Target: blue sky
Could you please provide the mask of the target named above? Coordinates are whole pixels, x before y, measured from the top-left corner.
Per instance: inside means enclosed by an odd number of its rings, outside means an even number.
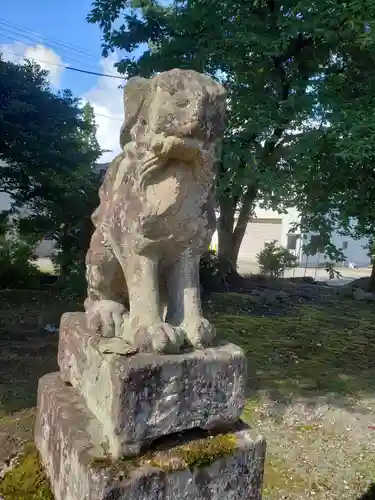
[[[119,131],[124,114],[122,102],[122,93],[117,86],[125,82],[118,79],[101,77],[73,71],[66,69],[67,65],[94,72],[117,74],[112,66],[122,55],[118,52],[105,60],[101,56],[101,35],[99,27],[88,23],[85,18],[91,9],[92,0],[66,0],[57,3],[49,0],[2,0],[0,14],[0,50],[6,58],[20,63],[24,57],[37,60],[43,68],[50,70],[50,80],[54,89],[65,88],[71,89],[74,95],[90,102],[94,107],[98,129],[98,139],[103,148],[113,151],[103,156],[102,161],[109,161],[119,150]]]
[[[56,44],[49,42],[55,47],[55,51],[67,62],[84,69],[101,71],[99,62],[101,55],[101,34],[98,26],[90,24],[85,19],[91,8],[91,0],[66,0],[57,3],[62,7],[56,9],[56,2],[49,0],[3,0],[0,16],[0,20],[38,33],[44,37],[82,48],[96,56],[97,61],[80,53],[61,48]],[[79,95],[89,90],[95,80],[94,76],[76,73],[72,71],[64,71],[61,77],[61,86],[71,88],[75,95]],[[32,35],[0,24],[0,44],[14,42],[15,37],[32,45]],[[42,43],[48,40],[40,39]]]

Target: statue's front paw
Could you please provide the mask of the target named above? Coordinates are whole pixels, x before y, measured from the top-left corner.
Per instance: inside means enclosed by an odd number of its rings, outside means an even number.
[[[179,351],[185,340],[185,333],[180,329],[174,328],[170,325],[166,323],[161,322],[138,327],[135,332],[132,344],[141,352],[175,353]]]
[[[86,310],[87,324],[89,328],[105,337],[118,337],[122,336],[123,331],[124,317],[126,310],[124,306],[117,302],[109,300],[100,300],[102,301],[92,302]]]
[[[189,319],[189,321],[185,321],[180,327],[185,331],[187,340],[193,347],[197,349],[201,349],[209,347],[212,343],[214,339],[216,334],[216,330],[214,326],[206,318],[201,317],[194,319]]]

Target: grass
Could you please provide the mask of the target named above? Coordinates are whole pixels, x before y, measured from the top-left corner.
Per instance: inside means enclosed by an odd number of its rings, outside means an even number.
[[[375,463],[373,451],[375,430],[369,433],[369,426],[375,424],[375,333],[374,328],[375,312],[373,305],[344,299],[320,304],[297,304],[282,307],[282,314],[275,315],[256,306],[246,295],[231,294],[213,296],[207,307],[208,314],[216,325],[219,335],[239,345],[246,351],[249,361],[249,394],[243,418],[266,437],[268,447],[264,488],[264,500],[313,498],[324,500],[345,499],[349,500],[372,499],[363,495],[369,481],[375,478]],[[58,296],[43,292],[0,292],[0,462],[19,449],[23,442],[31,439],[38,377],[56,369],[57,334],[43,331],[42,326],[47,323],[58,324],[61,313],[68,310],[76,310],[82,306],[61,302]],[[12,500],[11,496],[2,496],[7,500]]]
[[[374,433],[369,435],[369,424],[375,423],[375,332],[374,328],[375,312],[372,305],[344,299],[321,305],[306,304],[284,308],[284,315],[259,315],[259,311],[253,311],[248,297],[236,294],[218,295],[213,298],[210,308],[212,318],[221,336],[239,345],[246,351],[249,361],[249,393],[244,415],[245,420],[266,436],[268,449],[265,469],[264,500],[313,498],[360,500],[368,485],[375,477],[375,461],[373,457]],[[367,402],[368,408],[361,407],[363,400]],[[362,498],[375,500],[375,495]]]
[[[283,400],[297,395],[330,394],[358,397],[375,391],[375,357],[374,328],[375,312],[371,305],[346,300],[342,300],[332,305],[306,305],[296,308],[291,308],[288,315],[272,317],[238,314],[239,310],[246,308],[247,296],[229,293],[228,296],[216,295],[212,305],[212,317],[220,335],[240,345],[247,353],[249,360],[249,387],[253,392],[265,390],[273,393]]]

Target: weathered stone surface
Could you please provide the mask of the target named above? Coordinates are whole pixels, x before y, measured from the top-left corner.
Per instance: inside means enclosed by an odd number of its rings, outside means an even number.
[[[99,192],[100,204],[92,217],[95,228],[86,260],[88,291],[85,307],[89,327],[106,337],[119,336],[142,352],[178,352],[186,341],[196,348],[211,346],[216,330],[202,315],[199,280],[199,257],[208,247],[215,228],[215,205],[213,196],[214,176],[215,142],[223,133],[226,97],[224,88],[208,76],[189,70],[174,69],[159,74],[149,80],[142,78],[130,78],[124,90],[126,118],[120,134],[120,140],[123,151],[112,161]],[[167,304],[167,315],[162,314]]]
[[[65,313],[61,321],[58,360],[63,380],[71,383],[78,393],[83,396],[87,406],[95,415],[102,424],[110,452],[116,457],[133,451],[137,452],[141,444],[167,434],[198,427],[205,429],[234,422],[241,416],[245,400],[246,370],[246,359],[242,350],[232,344],[228,344],[203,350],[172,355],[162,354],[139,354],[130,357],[100,353],[97,346],[102,337],[93,334],[86,327],[84,313]]]
[[[223,447],[223,451],[216,453],[214,458],[201,467],[194,466],[196,462],[182,458],[188,449],[194,450],[195,443],[180,443],[178,448],[172,447],[157,451],[150,455],[141,457],[137,460],[112,462],[105,456],[100,441],[100,425],[93,415],[86,409],[82,398],[77,395],[73,388],[65,385],[57,373],[47,375],[40,379],[38,394],[38,408],[35,431],[36,442],[43,463],[48,473],[56,500],[246,500],[260,500],[265,448],[265,441],[253,431],[246,430],[224,435],[219,438],[234,444],[231,448]],[[201,450],[205,449],[206,440],[200,443]],[[207,447],[211,446],[212,441],[207,437]]]

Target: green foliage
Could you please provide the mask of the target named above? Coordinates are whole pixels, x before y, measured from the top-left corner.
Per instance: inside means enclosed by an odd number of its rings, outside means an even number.
[[[35,256],[34,252],[35,246],[35,242],[21,239],[16,228],[11,226],[7,212],[3,212],[0,223],[0,288],[5,289],[5,288],[16,289],[27,288],[25,289],[37,288],[40,284],[40,277],[41,273],[35,263]]]
[[[161,0],[94,0],[88,21],[99,25],[103,34],[103,54],[116,49],[124,49],[128,54],[118,64],[119,71],[128,74],[146,76],[176,67],[194,69],[214,76],[227,87],[230,106],[228,125],[218,159],[217,193],[220,207],[219,252],[236,261],[245,226],[257,200],[269,207],[281,209],[291,204],[311,214],[304,222],[319,227],[324,218],[313,216],[331,204],[333,192],[345,197],[347,172],[356,186],[362,185],[356,196],[357,204],[366,191],[366,175],[371,177],[371,151],[374,146],[372,117],[375,62],[375,3],[371,0],[350,0],[346,2],[291,0],[281,2],[230,0],[225,2],[193,0],[186,2],[176,0],[167,4]],[[357,155],[367,156],[367,169],[354,181],[357,171],[349,172]],[[133,51],[148,42],[148,49],[136,60]],[[334,176],[329,173],[332,158],[336,167]],[[235,225],[236,211],[240,217]]]
[[[33,262],[34,250],[30,245],[22,241],[8,240],[0,236],[0,288],[25,288],[29,289],[36,288],[40,285],[40,272],[37,267]]]
[[[4,61],[0,57],[0,93],[2,97],[0,104],[0,159],[5,161],[0,167],[0,191],[6,192],[12,196],[16,207],[27,205],[28,217],[20,220],[20,232],[24,235],[41,238],[47,234],[55,240],[60,251],[57,258],[60,270],[65,277],[70,275],[70,268],[76,268],[83,264],[92,231],[91,215],[98,203],[99,175],[93,170],[93,166],[102,153],[96,137],[96,127],[93,108],[89,103],[82,107],[77,99],[73,98],[70,92],[64,91],[57,94],[53,93],[49,86],[46,72],[34,64],[19,65]]]
[[[55,263],[67,286],[67,293],[75,295],[79,294],[85,283],[83,279],[85,254],[88,248],[93,228],[91,215],[99,203],[98,191],[100,184],[100,176],[92,168],[91,164],[77,165],[75,170],[66,173],[63,179],[58,192],[46,190],[42,196],[33,200],[29,204],[30,217],[20,220],[20,231],[24,236],[37,235],[41,238],[47,234],[54,239],[59,250],[54,259]],[[96,129],[91,106],[85,105],[85,120],[89,120],[84,134],[83,132],[80,140],[90,150],[95,149],[96,158],[100,155],[101,151],[95,137]]]
[[[45,197],[47,192],[49,196],[58,197],[70,174],[83,165],[93,164],[97,157],[97,149],[88,141],[83,140],[90,132],[92,127],[85,115],[85,108],[81,109],[78,100],[73,98],[69,91],[63,91],[56,94],[51,91],[47,78],[47,73],[34,63],[16,64],[3,60],[0,55],[0,137],[0,159],[4,162],[0,167],[0,190],[8,193],[21,204],[31,200],[35,202]]]
[[[204,292],[207,293],[217,291],[223,291],[228,290],[231,283],[236,274],[236,270],[228,259],[221,257],[213,250],[209,250],[203,254],[200,261],[200,282]]]
[[[69,262],[69,265],[65,269],[65,273],[60,279],[60,284],[62,292],[62,296],[64,299],[81,301],[85,298],[87,289],[87,284],[85,276],[85,266],[84,262],[74,260]]]
[[[282,247],[278,244],[276,240],[265,244],[264,248],[257,256],[257,262],[258,262],[261,274],[264,275],[277,278],[282,276],[285,270],[295,267],[297,264],[297,257],[290,252],[289,250]]]

